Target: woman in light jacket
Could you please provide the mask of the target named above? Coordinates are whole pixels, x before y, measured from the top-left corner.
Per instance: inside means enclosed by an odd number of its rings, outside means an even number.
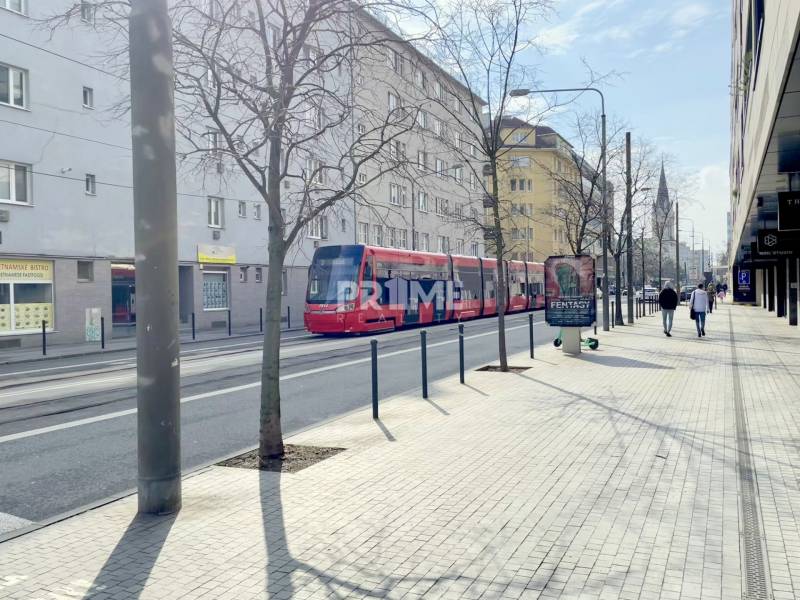
[[[689,302],[690,312],[693,310],[695,314],[695,322],[699,338],[705,335],[705,328],[706,314],[709,308],[709,304],[708,295],[701,282],[690,296]]]

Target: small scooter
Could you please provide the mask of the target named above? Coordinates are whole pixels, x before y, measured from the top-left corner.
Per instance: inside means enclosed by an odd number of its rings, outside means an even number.
[[[597,350],[599,346],[599,341],[597,338],[589,337],[585,338],[581,337],[581,346],[593,350]],[[559,348],[562,344],[562,340],[563,330],[560,328],[558,337],[554,339],[553,343],[555,347]]]

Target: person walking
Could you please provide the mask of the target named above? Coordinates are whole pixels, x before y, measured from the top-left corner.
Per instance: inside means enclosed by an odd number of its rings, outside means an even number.
[[[705,330],[706,313],[708,310],[708,295],[704,288],[703,283],[699,283],[698,286],[692,293],[689,300],[690,316],[695,321],[698,337],[702,337],[706,335]]]
[[[715,298],[715,291],[713,285],[709,283],[706,291],[708,298],[708,312],[709,314],[713,313],[714,304]]]
[[[674,317],[674,313],[678,303],[678,295],[674,289],[672,284],[669,280],[659,294],[659,304],[662,310],[662,319],[665,335],[672,338],[671,333]]]

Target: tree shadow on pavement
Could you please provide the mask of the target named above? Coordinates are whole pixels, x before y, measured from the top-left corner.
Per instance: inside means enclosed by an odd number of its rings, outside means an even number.
[[[136,514],[95,578],[85,598],[98,598],[116,597],[117,590],[124,589],[127,597],[136,598],[140,596],[154,566],[158,559],[163,546],[177,517],[177,513],[163,516]]]
[[[599,354],[594,354],[582,353],[574,358],[588,362],[595,363],[611,367],[632,368],[637,368],[663,370],[673,370],[673,367],[661,365],[659,364],[635,359],[616,356],[610,356]]]

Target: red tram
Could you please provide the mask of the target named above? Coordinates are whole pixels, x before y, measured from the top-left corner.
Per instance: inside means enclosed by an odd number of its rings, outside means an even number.
[[[313,333],[363,333],[395,329],[403,326],[469,319],[497,314],[497,260],[493,259],[357,245],[322,246],[316,250],[309,273],[304,322],[306,329]],[[519,261],[503,261],[508,287],[507,313],[544,308],[544,264]]]

